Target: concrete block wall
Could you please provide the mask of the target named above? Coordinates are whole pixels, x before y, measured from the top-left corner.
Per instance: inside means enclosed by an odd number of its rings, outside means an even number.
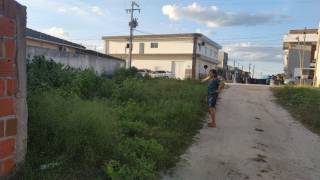
[[[26,111],[26,85],[25,58],[22,59],[23,55],[25,56],[25,32],[26,17],[25,8],[13,0],[0,0],[0,178],[6,176],[10,175],[16,165],[23,161],[26,150],[26,132],[21,133],[21,129],[26,129],[27,114]],[[21,124],[26,127],[21,128]]]
[[[39,47],[31,46],[27,46],[27,57],[31,59],[35,56],[43,56],[56,62],[59,63],[71,66],[71,67],[83,69],[93,68],[96,72],[98,74],[106,73],[106,74],[110,75],[114,74],[115,71],[121,67],[125,67],[125,61],[123,61],[111,58],[101,57],[93,55],[87,54],[82,54],[66,52],[61,52],[58,50]]]

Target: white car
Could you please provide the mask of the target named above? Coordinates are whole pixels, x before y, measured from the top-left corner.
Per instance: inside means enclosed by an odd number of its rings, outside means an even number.
[[[147,77],[145,76],[150,75],[151,71],[152,70],[146,69],[139,69],[138,72],[140,74],[144,77]]]
[[[174,72],[173,74],[172,72],[159,70],[160,71],[155,71],[151,72],[150,76],[154,78],[174,78],[175,76]]]
[[[169,78],[175,78],[175,74],[169,71],[166,71],[166,77]]]
[[[153,78],[161,78],[166,76],[166,72],[164,71],[155,71],[151,72],[150,76]]]
[[[297,81],[294,79],[285,79],[284,82],[284,84],[288,85],[292,85],[296,84]]]

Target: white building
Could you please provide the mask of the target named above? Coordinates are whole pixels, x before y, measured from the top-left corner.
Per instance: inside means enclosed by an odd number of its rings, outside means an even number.
[[[133,43],[133,52],[132,65],[139,69],[161,70],[173,72],[177,78],[183,79],[188,78],[198,78],[205,75],[209,69],[215,68],[219,62],[218,59],[218,53],[221,46],[200,33],[193,33],[191,34],[175,34],[153,35],[142,35],[134,36]],[[128,45],[129,36],[107,36],[102,38],[105,42],[106,54],[114,56],[123,59],[128,59],[128,54],[129,50]],[[209,68],[205,69],[205,65]]]
[[[285,73],[288,78],[295,78],[300,77],[307,80],[311,82],[314,75],[315,66],[316,58],[316,47],[318,36],[318,29],[299,29],[297,30],[291,30],[285,35],[283,39],[284,59],[284,69]]]
[[[318,40],[317,44],[316,57],[317,61],[316,62],[316,74],[315,81],[316,79],[315,83],[316,87],[320,87],[320,25],[319,23],[318,34]]]
[[[218,67],[222,69],[226,69],[224,70],[228,69],[228,53],[227,53],[223,51],[219,51],[218,60],[219,58],[219,63]]]

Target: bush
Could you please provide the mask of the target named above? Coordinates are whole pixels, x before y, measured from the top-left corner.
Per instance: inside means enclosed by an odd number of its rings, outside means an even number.
[[[172,167],[191,142],[194,135],[202,127],[202,120],[206,111],[204,100],[205,88],[202,84],[194,81],[185,81],[165,79],[156,79],[144,78],[137,74],[137,70],[133,68],[128,70],[121,69],[111,78],[96,75],[93,70],[81,70],[72,68],[46,60],[39,56],[28,63],[28,91],[29,123],[28,127],[29,135],[27,159],[25,170],[19,173],[17,178],[32,179],[121,179],[158,179],[158,172]]]
[[[278,98],[278,102],[288,109],[292,113],[295,118],[299,120],[313,131],[320,133],[320,100],[319,102],[320,96],[320,90],[316,88],[304,87],[285,86],[280,88],[274,88],[274,95]]]
[[[124,140],[118,145],[117,150],[117,154],[118,160],[112,160],[106,164],[106,169],[108,174],[114,179],[145,179],[147,180],[156,178],[156,170],[161,169],[161,165],[165,163],[166,159],[168,159],[166,149],[155,140],[151,139],[152,140],[147,140],[140,138],[130,138],[125,140]]]
[[[134,78],[142,78],[142,76],[138,74],[138,69],[134,67],[133,67],[129,69],[121,68],[116,71],[113,77],[113,78],[116,82],[120,83],[125,80],[127,79]]]
[[[110,158],[113,151],[112,147],[116,144],[117,133],[115,116],[112,111],[108,102],[96,100],[88,101],[75,97],[64,98],[54,91],[49,91],[33,97],[29,99],[29,132],[28,159],[34,169],[38,169],[41,165],[58,162],[60,166],[73,172],[85,169],[91,170],[99,164],[102,164],[104,159]]]

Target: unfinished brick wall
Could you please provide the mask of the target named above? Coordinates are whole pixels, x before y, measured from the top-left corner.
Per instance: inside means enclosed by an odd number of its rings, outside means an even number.
[[[25,58],[22,58],[25,53],[25,39],[24,35],[25,27],[25,8],[20,5],[13,0],[0,0],[0,177],[9,175],[17,164],[23,161],[26,149],[26,143],[21,140],[26,141],[26,127],[21,128],[21,125],[26,126],[27,113],[26,112],[26,85]]]

